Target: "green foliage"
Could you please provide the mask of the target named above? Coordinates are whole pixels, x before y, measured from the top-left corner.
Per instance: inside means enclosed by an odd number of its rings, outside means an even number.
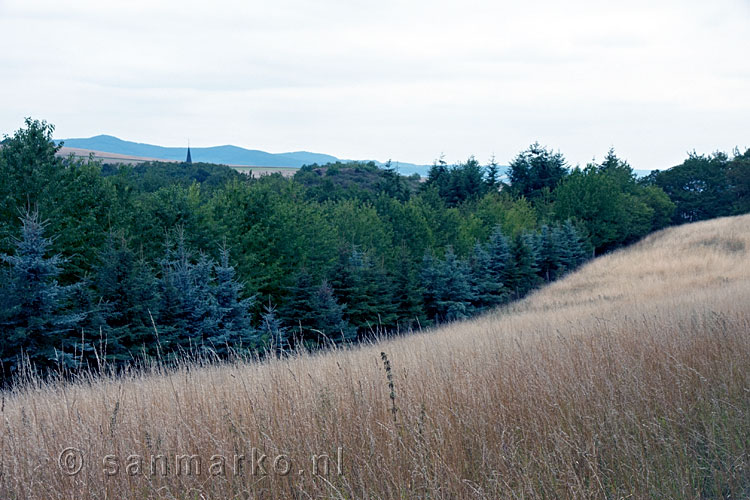
[[[292,285],[288,287],[288,292],[280,313],[286,319],[285,324],[291,332],[295,342],[307,340],[311,337],[311,330],[317,326],[317,314],[314,308],[314,296],[316,292],[316,286],[312,276],[305,267],[297,271]],[[317,336],[312,336],[313,339],[317,341]]]
[[[393,284],[380,265],[367,254],[360,251],[355,245],[350,252],[341,252],[338,260],[329,273],[329,282],[338,301],[347,305],[345,313],[346,319],[361,335],[384,327],[389,329],[395,326],[397,318],[393,294]]]
[[[468,200],[473,200],[479,198],[490,190],[496,190],[498,183],[498,165],[493,162],[488,170],[492,176],[489,180],[485,180],[485,170],[472,155],[465,163],[452,166],[448,166],[442,157],[431,168],[422,189],[435,188],[440,197],[450,206],[456,206]]]
[[[469,263],[470,269],[470,279],[472,295],[472,302],[473,310],[480,312],[484,311],[502,303],[506,297],[506,295],[500,272],[497,266],[497,262],[496,255],[491,255],[479,242],[474,246],[474,251]]]
[[[332,287],[324,280],[317,288],[314,293],[312,303],[315,316],[312,331],[317,335],[316,340],[318,344],[332,342],[350,341],[356,339],[356,330],[350,326],[348,322],[344,319],[344,307],[338,303],[334,295]]]
[[[732,205],[734,214],[741,214],[750,212],[750,148],[741,154],[736,150],[734,156],[728,167],[727,174],[726,172],[729,187],[732,194]]]
[[[292,179],[275,174],[255,179],[222,166],[155,162],[134,166],[110,165],[59,157],[49,123],[27,119],[25,127],[3,141],[0,158],[0,251],[7,266],[1,271],[0,317],[3,323],[2,355],[7,367],[14,368],[22,350],[41,368],[104,361],[123,365],[138,357],[202,351],[225,357],[235,350],[262,349],[275,354],[301,344],[310,347],[365,337],[375,332],[410,331],[431,323],[458,320],[524,296],[542,283],[559,278],[596,253],[609,251],[669,224],[750,210],[750,154],[691,156],[681,166],[637,180],[630,166],[610,151],[602,162],[568,172],[562,155],[535,144],[518,155],[509,166],[509,186],[500,181],[501,169],[493,158],[485,168],[473,157],[455,166],[438,159],[426,180],[402,176],[388,163],[383,169],[370,162],[303,166]],[[17,215],[34,206],[49,220],[46,239],[36,217]],[[257,295],[269,299],[265,307],[253,300]]]
[[[220,188],[230,181],[239,179],[244,175],[227,166],[202,163],[183,163],[177,164],[170,162],[162,162],[154,161],[142,163],[134,166],[105,164],[102,168],[102,174],[107,177],[112,176],[119,176],[124,178],[140,191],[150,193],[171,186],[178,185],[186,188],[196,183],[200,184],[204,190],[209,191]]]
[[[159,280],[160,302],[157,323],[161,334],[160,343],[168,350],[194,351],[209,349],[214,353],[225,356],[232,350],[241,351],[256,347],[257,338],[250,322],[250,308],[252,297],[242,298],[243,285],[235,279],[235,269],[229,264],[229,251],[223,246],[220,253],[221,259],[218,264],[204,253],[194,257],[188,248],[181,229],[176,232],[174,241],[168,243],[166,252],[160,263],[161,273]]]
[[[539,269],[537,262],[538,257],[536,245],[536,238],[534,234],[526,233],[516,237],[511,245],[510,250],[511,258],[509,262],[503,270],[503,282],[511,294],[514,299],[520,299],[539,284],[540,280],[538,275]]]
[[[105,240],[106,232],[101,229],[108,227],[112,219],[112,204],[114,192],[100,174],[100,166],[96,163],[56,157],[59,147],[52,140],[53,126],[43,122],[26,118],[25,127],[4,141],[0,156],[0,251],[8,252],[12,249],[11,238],[19,231],[18,216],[23,210],[34,208],[48,220],[48,232],[56,236],[52,244],[52,250],[62,256],[67,263],[61,271],[60,280],[64,283],[73,283],[91,271],[91,266]]]
[[[500,178],[500,168],[495,159],[494,154],[486,168],[485,175],[485,183],[489,192],[497,192],[500,188],[502,184]]]
[[[406,200],[417,187],[419,179],[407,178],[399,175],[389,162],[382,168],[377,167],[374,162],[351,162],[347,163],[337,162],[320,166],[316,164],[301,167],[295,174],[294,180],[305,187],[306,199],[319,201],[354,199],[372,201],[381,193],[398,200]]]
[[[93,282],[99,306],[97,311],[107,338],[107,353],[114,362],[121,362],[136,358],[143,352],[152,355],[157,355],[152,316],[157,314],[157,306],[156,279],[149,264],[132,250],[126,238],[121,234],[110,233],[99,257],[99,263]]]
[[[286,326],[290,334],[292,345],[300,343],[307,347],[316,347],[326,343],[353,340],[356,336],[356,329],[351,327],[344,318],[344,308],[336,299],[333,288],[327,281],[315,282],[311,274],[304,268],[297,273],[294,283],[289,289],[289,293],[281,314],[287,319]]]
[[[472,303],[474,299],[471,283],[471,273],[469,265],[463,260],[458,258],[451,247],[447,247],[444,260],[436,259],[430,255],[426,255],[423,261],[422,278],[422,286],[425,291],[424,300],[428,316],[432,320],[436,322],[446,322],[468,318],[473,312]]]
[[[520,153],[509,165],[508,175],[512,191],[516,194],[534,200],[555,189],[558,184],[567,174],[565,159],[560,152],[554,153],[537,143],[535,143],[526,150]]]
[[[647,177],[644,182],[663,190],[677,207],[672,218],[672,223],[690,222],[746,212],[750,210],[750,166],[750,149],[741,155],[737,150],[731,160],[727,154],[719,152],[706,156],[693,153],[681,164],[665,171],[656,171]]]
[[[399,250],[393,273],[393,301],[395,305],[396,323],[396,329],[400,331],[418,329],[426,322],[422,293],[417,265],[406,247],[402,245]]]
[[[560,185],[553,193],[553,213],[556,219],[561,221],[571,219],[580,223],[585,227],[597,252],[602,252],[639,239],[651,231],[664,227],[667,219],[673,210],[673,206],[667,197],[655,187],[645,187],[637,182],[630,166],[616,157],[613,151],[609,151],[602,165],[590,164],[583,170],[576,168]]]

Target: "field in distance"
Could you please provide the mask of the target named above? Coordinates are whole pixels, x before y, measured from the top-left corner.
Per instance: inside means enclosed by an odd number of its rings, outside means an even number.
[[[77,158],[86,159],[92,154],[94,159],[103,163],[120,164],[133,165],[146,162],[159,162],[178,163],[173,160],[169,160],[127,155],[63,146],[58,153],[59,156],[67,157],[71,155]],[[294,175],[298,169],[294,167],[278,167],[256,166],[234,165],[227,165],[239,172],[257,177],[274,173],[279,173],[286,177],[290,177]]]
[[[185,364],[170,370],[154,366],[151,373],[87,379],[72,383],[34,381],[3,395],[1,498],[551,498],[746,498],[750,497],[750,215],[680,226],[655,233],[636,245],[593,260],[577,272],[542,289],[522,301],[475,320],[448,325],[432,331],[329,352],[217,365]]]

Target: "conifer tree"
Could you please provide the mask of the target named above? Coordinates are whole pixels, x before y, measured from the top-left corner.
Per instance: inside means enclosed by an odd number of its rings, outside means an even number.
[[[126,361],[140,354],[145,350],[146,354],[156,355],[153,326],[150,319],[156,314],[158,298],[156,288],[156,279],[147,263],[136,255],[123,236],[110,233],[106,243],[100,254],[100,261],[93,279],[93,285],[99,307],[97,311],[104,329],[107,340],[106,352],[110,360],[117,362]]]
[[[269,350],[274,353],[281,353],[290,348],[290,344],[288,336],[288,331],[284,326],[276,314],[276,309],[269,301],[261,314],[261,319],[258,334],[258,343],[268,346]]]
[[[545,192],[553,190],[562,179],[568,174],[564,157],[559,153],[554,153],[535,142],[527,150],[522,152],[510,163],[508,175],[512,190],[516,193],[532,200],[543,196]]]
[[[430,253],[426,253],[422,261],[422,265],[420,277],[421,281],[421,287],[423,291],[423,299],[426,316],[433,321],[437,321],[439,314],[439,308],[440,292],[443,286],[442,267],[441,262]]]
[[[473,297],[472,304],[475,311],[480,312],[492,307],[501,303],[503,296],[503,285],[497,273],[493,272],[490,255],[481,244],[476,243],[474,249],[470,262],[471,274],[471,288]]]
[[[45,369],[59,365],[74,366],[73,348],[77,335],[76,328],[84,320],[85,314],[68,310],[68,304],[79,285],[60,286],[57,281],[63,261],[59,255],[47,256],[52,241],[44,235],[44,223],[39,221],[39,213],[26,211],[21,218],[21,237],[14,239],[15,255],[0,255],[0,259],[8,265],[4,292],[1,298],[0,322],[2,362],[10,374],[17,371],[21,355],[26,355],[31,363],[38,368]]]
[[[586,240],[569,218],[561,227],[561,237],[565,242],[565,244],[568,249],[570,262],[568,266],[569,269],[575,269],[587,260],[591,253],[591,249],[587,247]]]
[[[399,330],[407,330],[420,327],[425,322],[423,301],[422,296],[422,289],[420,285],[418,273],[413,264],[406,247],[402,246],[399,251],[393,278],[394,301],[396,305],[397,326]]]
[[[538,257],[537,262],[540,276],[549,283],[556,278],[563,268],[561,253],[561,244],[554,229],[545,224],[541,228],[539,233],[536,237]]]
[[[466,262],[458,258],[451,247],[448,246],[442,266],[442,280],[438,303],[438,314],[447,321],[452,321],[467,318],[473,313],[471,304],[474,299],[470,283],[470,269]]]
[[[374,329],[379,326],[388,327],[395,323],[396,319],[392,285],[387,276],[380,266],[373,263],[369,256],[355,247],[348,254],[340,253],[338,264],[332,270],[330,282],[336,297],[345,307],[347,321],[361,333]]]
[[[511,263],[504,272],[504,282],[510,290],[516,299],[523,297],[538,284],[539,278],[538,276],[537,257],[533,235],[527,233],[519,236],[515,239],[511,248]]]
[[[315,321],[312,330],[318,334],[317,343],[323,343],[330,340],[335,342],[342,341],[348,341],[356,339],[356,329],[352,328],[344,319],[344,308],[336,300],[330,285],[324,280],[315,291],[314,298],[314,303]]]
[[[509,290],[505,281],[506,271],[512,264],[512,258],[509,244],[507,238],[503,232],[501,226],[497,225],[494,229],[487,244],[486,248],[489,258],[489,267],[488,271],[492,280],[503,286],[499,289],[500,299],[500,304],[508,300]]]
[[[555,274],[555,279],[559,278],[569,271],[575,268],[576,266],[575,248],[573,248],[568,240],[564,230],[560,225],[551,228],[551,236],[557,249],[558,263],[558,268]]]
[[[166,343],[169,351],[181,350],[194,351],[200,347],[206,347],[205,342],[217,335],[220,314],[217,302],[212,290],[214,279],[212,273],[214,263],[204,254],[194,263],[186,246],[183,231],[178,229],[175,245],[168,244],[165,256],[161,262],[161,275],[159,282],[161,299],[160,304],[159,327],[164,330],[161,341]]]
[[[304,267],[297,271],[293,284],[287,288],[287,296],[280,311],[282,322],[290,330],[290,335],[295,341],[302,340],[311,328],[315,328],[316,322],[316,316],[314,300],[314,296],[317,288],[313,282],[313,278],[307,269]]]
[[[500,177],[500,169],[493,154],[490,162],[486,168],[485,177],[485,183],[489,192],[497,192],[499,189],[501,184]]]
[[[242,298],[242,292],[244,285],[235,278],[236,271],[229,261],[229,249],[224,245],[220,250],[220,263],[215,266],[216,282],[214,293],[219,320],[218,321],[216,334],[209,340],[219,354],[227,354],[227,346],[234,349],[247,349],[254,346],[256,337],[251,324],[250,309],[254,301],[254,297]]]

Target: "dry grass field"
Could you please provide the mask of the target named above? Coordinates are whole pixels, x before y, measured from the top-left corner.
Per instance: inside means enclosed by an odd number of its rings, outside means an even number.
[[[153,366],[149,373],[82,379],[74,383],[32,381],[2,397],[0,498],[300,498],[368,499],[373,498],[633,498],[750,498],[750,215],[688,225],[660,232],[629,248],[596,259],[577,272],[507,308],[478,319],[367,346],[253,362],[189,364],[168,370]]]
[[[150,162],[176,163],[178,161],[118,154],[78,148],[62,147],[57,155],[66,158],[71,155],[78,159],[87,160],[91,154],[94,160],[104,163],[116,164],[133,165]],[[239,172],[256,178],[267,175],[278,173],[285,177],[292,177],[299,169],[295,167],[275,167],[232,165],[227,165]]]
[[[63,147],[58,151],[57,156],[66,158],[71,155],[78,159],[87,160],[91,154],[95,160],[106,163],[133,165],[150,161],[172,162],[169,160],[161,160],[153,158],[142,157],[105,152],[78,148],[67,147]]]

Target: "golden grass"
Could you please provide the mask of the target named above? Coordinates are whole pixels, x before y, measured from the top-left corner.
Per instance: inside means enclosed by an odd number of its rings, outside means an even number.
[[[471,321],[450,325],[431,332],[316,355],[298,354],[288,359],[206,366],[186,365],[168,371],[65,383],[35,381],[4,396],[2,414],[0,498],[743,498],[750,497],[750,215],[688,225],[660,232],[632,247],[592,261],[581,270],[510,307]],[[81,450],[85,461],[79,474],[63,475],[57,461],[66,446]],[[177,474],[174,455],[195,454],[201,458],[201,474]],[[312,475],[311,456],[327,453],[331,458],[329,474]],[[250,453],[267,454],[266,475],[251,469]],[[125,469],[130,454],[144,459],[144,471],[131,476]],[[227,458],[226,470],[209,469],[214,454]],[[281,458],[274,473],[272,460],[281,453],[293,463],[289,475]],[[234,470],[234,456],[247,455],[243,470]],[[158,455],[164,455],[172,464],[163,476]],[[151,456],[156,456],[156,475],[149,471]],[[337,453],[341,456],[343,475],[336,472]],[[121,469],[113,474],[112,458],[116,457]],[[77,466],[70,456],[62,465]],[[387,353],[388,373],[380,352]]]

